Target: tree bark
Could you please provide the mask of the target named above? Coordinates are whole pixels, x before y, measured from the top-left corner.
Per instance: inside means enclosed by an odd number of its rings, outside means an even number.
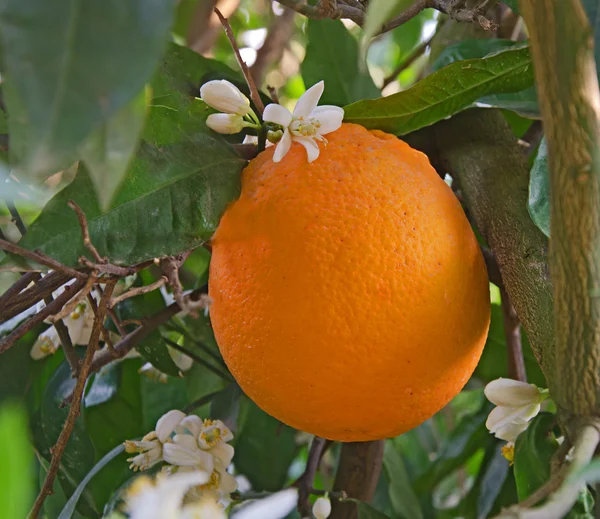
[[[520,0],[520,6],[529,30],[540,105],[548,145],[550,172],[551,243],[550,268],[554,285],[556,348],[552,377],[551,392],[564,424],[598,413],[600,382],[600,177],[599,131],[600,97],[594,54],[593,35],[580,0]]]
[[[384,447],[384,439],[379,441],[348,443],[343,443],[339,465],[333,489],[335,491],[345,491],[350,498],[368,502],[372,499],[381,473]],[[332,499],[332,513],[329,519],[358,519],[358,512],[356,504],[351,502],[339,502]]]

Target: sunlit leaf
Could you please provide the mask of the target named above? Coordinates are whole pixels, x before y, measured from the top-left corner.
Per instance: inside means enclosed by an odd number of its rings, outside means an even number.
[[[533,86],[533,74],[528,47],[508,50],[483,58],[466,60],[453,63],[424,78],[408,90],[375,100],[360,101],[345,107],[345,121],[360,124],[370,129],[378,129],[392,133],[404,134],[432,124],[468,107],[483,96],[499,93],[518,92]]]
[[[423,514],[418,499],[414,491],[405,468],[402,458],[399,453],[395,448],[392,442],[386,440],[384,451],[383,465],[389,484],[389,495],[393,510],[400,517],[404,519],[423,519]]]

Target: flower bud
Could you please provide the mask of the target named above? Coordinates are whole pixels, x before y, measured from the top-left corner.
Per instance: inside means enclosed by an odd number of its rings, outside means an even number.
[[[331,503],[328,497],[319,497],[315,502],[313,506],[312,512],[316,519],[327,519],[332,511]]]
[[[220,113],[218,114],[213,114],[209,115],[206,121],[207,126],[215,132],[223,134],[235,134],[240,132],[244,127],[244,122],[242,116],[232,114]]]
[[[222,112],[229,114],[236,114],[240,116],[244,116],[250,112],[250,103],[247,97],[234,85],[228,81],[224,80],[216,80],[205,83],[200,89],[200,95],[202,100],[211,107]],[[223,134],[228,132],[219,132]]]
[[[540,403],[544,398],[538,387],[532,384],[504,378],[499,378],[487,384],[484,391],[486,396],[489,401],[498,406],[517,407],[527,405]]]

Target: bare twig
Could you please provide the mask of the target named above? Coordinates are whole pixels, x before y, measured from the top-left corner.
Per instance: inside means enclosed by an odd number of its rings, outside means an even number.
[[[59,313],[55,315],[50,317],[49,320],[51,323],[55,323],[69,316],[75,309],[82,299],[84,299],[92,289],[93,285],[97,280],[97,277],[93,274],[87,279],[86,283],[82,289],[63,307]]]
[[[56,329],[58,335],[66,358],[71,370],[72,377],[75,378],[79,375],[80,360],[75,350],[67,327],[61,319],[60,319],[53,323]],[[47,305],[53,303],[53,297],[50,293],[44,300]]]
[[[428,40],[424,42],[414,49],[412,53],[385,79],[383,83],[382,88],[384,88],[394,81],[395,81],[399,74],[411,66],[418,58],[422,56],[430,45],[432,40],[435,35],[435,32]]]
[[[68,267],[46,255],[36,251],[31,251],[12,243],[2,239],[0,239],[0,248],[8,252],[18,255],[55,270],[61,271],[67,274],[71,277],[81,279],[88,278],[85,274]]]
[[[261,116],[264,110],[264,105],[260,97],[258,90],[248,67],[242,58],[232,29],[228,21],[222,14],[219,9],[215,7],[214,11],[219,18],[232,47],[237,60],[249,88],[251,99]]]
[[[124,300],[151,292],[159,288],[165,284],[168,280],[166,276],[162,276],[160,279],[153,283],[144,286],[132,288],[126,292],[116,297],[111,300],[109,306],[111,309]]]
[[[107,259],[100,256],[98,251],[93,244],[90,237],[87,219],[85,214],[81,208],[72,200],[69,200],[67,204],[69,208],[75,211],[82,232],[82,236],[84,245],[90,252],[97,263],[106,263]]]
[[[12,201],[6,198],[5,200],[6,205],[12,218],[11,217],[12,222],[16,225],[21,235],[23,236],[26,234],[27,230],[23,221],[16,207]]]
[[[508,376],[513,379],[526,382],[527,378],[522,346],[520,326],[520,321],[505,289],[501,287],[500,291],[501,295],[501,302],[503,313],[503,321],[507,348],[508,362]]]
[[[294,20],[296,13],[294,10],[284,7],[284,11],[280,16],[274,17],[268,29],[267,35],[263,44],[257,51],[256,59],[250,70],[253,78],[256,84],[261,85],[267,71],[272,64],[279,62],[288,43],[295,29]],[[269,89],[270,96],[273,97]]]
[[[21,293],[25,289],[32,283],[36,281],[40,278],[40,274],[37,272],[26,272],[10,287],[8,288],[2,296],[0,296],[0,312],[2,312],[6,307],[9,301],[15,296]]]
[[[270,85],[267,85],[267,90],[270,96],[274,103],[279,104],[279,99],[278,94],[276,88]]]
[[[93,271],[120,277],[126,277],[135,273],[137,271],[132,267],[124,267],[107,263],[95,263],[83,256],[79,258],[79,262],[83,265],[89,268]]]
[[[80,413],[80,407],[86,382],[89,375],[94,355],[99,343],[99,339],[108,302],[114,288],[114,282],[107,285],[100,303],[97,318],[95,319],[86,354],[73,392],[73,396],[67,419],[54,447],[51,449],[52,459],[44,483],[29,515],[29,519],[37,519],[46,497],[52,493],[54,481],[58,473],[61,459]]]
[[[309,451],[306,468],[302,476],[296,482],[294,486],[298,486],[298,510],[301,516],[311,516],[311,510],[309,498],[310,494],[318,468],[320,462],[326,446],[327,440],[323,438],[315,436],[313,440]]]
[[[117,354],[110,336],[109,332],[104,325],[104,322],[101,330],[102,338],[105,343],[107,347],[109,352],[113,355],[114,358],[118,358],[118,354]],[[92,294],[88,292],[87,296],[88,302],[96,319],[99,315],[98,307],[95,300]]]
[[[47,305],[39,312],[35,314],[27,320],[20,326],[14,330],[0,341],[0,354],[6,351],[19,339],[38,324],[51,315],[59,311],[84,284],[84,280],[77,280],[71,285],[66,287],[64,292],[57,297],[54,301]]]

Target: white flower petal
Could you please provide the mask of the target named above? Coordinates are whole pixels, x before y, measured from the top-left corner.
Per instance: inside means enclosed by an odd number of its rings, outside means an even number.
[[[509,442],[515,442],[517,438],[521,433],[527,429],[529,423],[510,423],[500,428],[494,433],[497,438]]]
[[[503,378],[499,378],[487,384],[484,391],[485,395],[489,401],[499,406],[516,407],[537,403],[540,403],[543,399],[539,388],[535,385],[510,379]]]
[[[276,493],[266,498],[252,502],[245,506],[238,512],[233,515],[233,519],[283,519],[296,507],[298,499],[298,494],[297,489],[287,489]]]
[[[324,81],[320,81],[307,90],[305,92],[299,99],[295,107],[293,115],[296,119],[301,117],[305,118],[309,117],[316,108],[324,90]]]
[[[183,447],[190,450],[198,450],[198,445],[195,437],[190,434],[176,434],[173,438],[174,443]]]
[[[316,519],[327,519],[331,513],[332,507],[329,498],[325,497],[319,497],[315,502],[312,509],[313,514]]]
[[[313,117],[317,119],[321,125],[318,131],[319,135],[324,135],[335,131],[341,127],[344,114],[343,109],[340,114],[340,112],[336,110],[326,109],[328,110],[322,110],[317,113],[313,113]],[[326,108],[324,107],[318,107],[321,108]]]
[[[174,349],[168,346],[167,347],[169,354],[177,367],[183,372],[187,371],[192,368],[193,363],[193,359],[177,350]]]
[[[156,434],[159,440],[164,443],[167,439],[174,431],[177,426],[186,416],[182,411],[176,410],[171,410],[165,414],[157,421],[156,428]]]
[[[233,458],[235,450],[232,446],[226,443],[221,442],[214,447],[209,451],[214,457],[219,459],[225,466],[229,466]]]
[[[225,468],[219,464],[217,464],[216,469],[219,475],[219,481],[218,490],[226,494],[229,494],[237,490],[237,481],[235,477],[227,472]]]
[[[203,423],[202,419],[195,415],[190,415],[185,417],[176,428],[176,432],[179,434],[185,433],[187,430],[192,436],[197,437],[201,432],[203,427]]]
[[[180,519],[227,519],[227,516],[223,507],[214,499],[201,498],[198,502],[191,503],[185,506]]]
[[[222,112],[229,114],[236,114],[240,116],[246,115],[250,110],[250,104],[248,98],[234,85],[228,81],[224,80],[216,80],[205,83],[200,89],[200,95],[202,100],[210,106]]]
[[[163,446],[163,457],[166,462],[170,464],[185,467],[196,467],[212,474],[214,467],[214,459],[209,453],[198,449],[194,450],[188,449],[180,445],[172,443],[168,443]]]
[[[316,117],[323,112],[333,111],[343,116],[345,112],[343,108],[333,105],[320,105],[322,106],[317,106],[313,111],[311,115],[312,117]]]
[[[39,335],[30,352],[31,358],[34,360],[39,360],[47,356],[55,353],[60,346],[60,341],[57,330],[54,326],[51,326]]]
[[[284,128],[288,127],[292,120],[292,114],[284,107],[278,104],[273,103],[266,106],[263,113],[263,120],[267,122],[272,122],[280,125],[284,127]]]
[[[300,143],[306,150],[309,164],[315,160],[319,157],[320,150],[318,145],[314,139],[309,137],[293,137],[293,141]]]
[[[283,135],[281,139],[277,145],[272,159],[274,163],[280,162],[282,158],[286,155],[290,148],[291,147],[292,139],[291,135],[288,129],[286,128]]]
[[[493,434],[499,429],[511,423],[520,424],[526,423],[538,414],[541,408],[540,404],[533,404],[519,407],[509,407],[499,406],[492,410],[486,421],[486,426]]]

